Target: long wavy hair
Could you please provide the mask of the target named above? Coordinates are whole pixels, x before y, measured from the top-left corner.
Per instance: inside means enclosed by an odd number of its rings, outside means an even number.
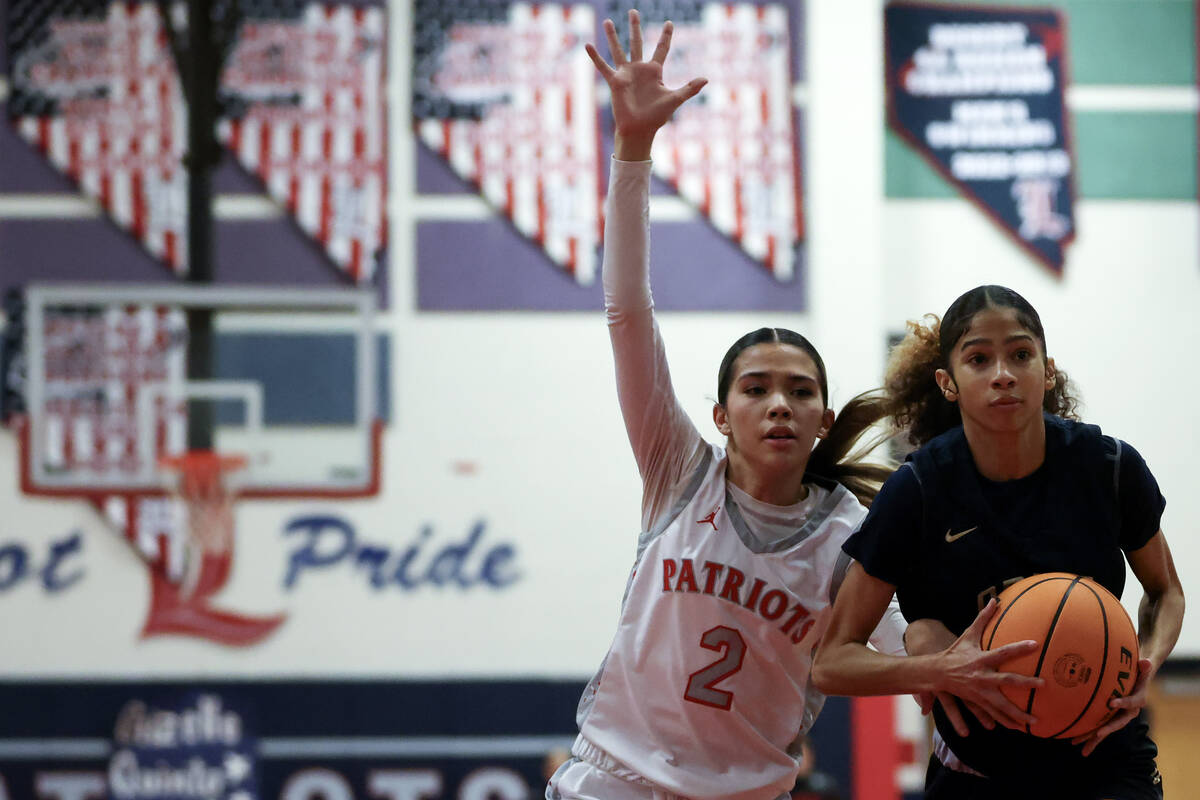
[[[882,393],[874,390],[852,398],[835,417],[835,423],[810,454],[804,477],[818,477],[838,482],[854,494],[863,505],[869,506],[884,481],[892,473],[892,467],[867,461],[866,457],[887,436],[878,434],[864,439],[864,435],[889,415],[889,407]],[[823,403],[828,407],[829,397],[826,367],[816,348],[803,336],[789,329],[764,327],[747,333],[732,344],[723,359],[718,372],[717,400],[720,405],[725,406],[733,377],[733,367],[738,356],[747,349],[760,343],[781,343],[797,347],[809,355],[818,369],[818,381]]]
[[[942,433],[963,424],[959,406],[947,400],[936,383],[935,374],[938,369],[950,371],[949,356],[955,346],[970,327],[975,314],[984,309],[1013,309],[1019,322],[1033,334],[1040,344],[1044,360],[1047,356],[1046,336],[1040,317],[1031,304],[1017,292],[1002,286],[984,285],[966,292],[954,301],[941,319],[934,315],[926,315],[923,321],[908,321],[906,337],[891,351],[883,387],[895,426],[906,433],[908,441],[918,447]],[[1064,371],[1055,368],[1055,386],[1044,393],[1043,407],[1047,412],[1076,420],[1078,402],[1073,385]]]

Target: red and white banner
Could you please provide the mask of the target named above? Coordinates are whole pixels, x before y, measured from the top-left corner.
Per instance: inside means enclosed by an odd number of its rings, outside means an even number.
[[[244,168],[261,178],[269,195],[290,210],[305,233],[318,241],[335,265],[357,282],[372,279],[386,236],[385,9],[311,3],[299,15],[272,18],[250,17],[242,23],[220,80],[227,106],[245,113],[219,121],[218,134]],[[187,274],[187,175],[183,163],[187,140],[187,112],[175,63],[157,3],[116,1],[103,8],[103,17],[51,16],[37,36],[9,37],[12,87],[36,113],[19,113],[12,118],[20,134],[103,208],[113,221],[179,275]]]
[[[802,189],[795,128],[788,10],[783,5],[712,2],[703,4],[699,22],[677,22],[663,82],[676,87],[699,75],[710,79],[700,96],[684,105],[656,137],[653,153],[655,173],[672,185],[683,198],[707,216],[719,231],[737,241],[744,251],[763,264],[781,281],[793,278],[796,248],[803,237]],[[645,41],[657,41],[662,23],[647,24]]]
[[[98,202],[117,225],[137,238],[152,253],[177,273],[186,274],[186,207],[187,177],[181,163],[186,143],[186,113],[178,77],[156,4],[113,2],[103,18],[59,17],[48,21],[45,41],[18,49],[10,47],[11,78],[14,88],[46,99],[47,112],[15,116],[17,131],[59,170],[80,186],[85,195]]]
[[[476,186],[490,205],[505,214],[520,233],[539,244],[553,261],[583,285],[591,284],[596,276],[600,223],[598,118],[594,69],[582,46],[595,38],[595,18],[592,6],[517,2],[510,5],[502,22],[464,18],[449,25],[434,68],[421,90],[454,106],[479,109],[478,117],[468,114],[421,117],[419,111],[415,123],[420,140],[443,157],[458,176]],[[478,10],[464,4],[463,15]]]
[[[247,19],[242,26],[221,78],[221,91],[245,102],[245,114],[218,122],[218,137],[234,152],[240,165],[263,181],[269,195],[292,213],[302,230],[319,242],[333,262],[356,282],[372,279],[380,252],[386,242],[387,154],[385,115],[385,65],[386,29],[384,8],[311,3],[295,18]]]

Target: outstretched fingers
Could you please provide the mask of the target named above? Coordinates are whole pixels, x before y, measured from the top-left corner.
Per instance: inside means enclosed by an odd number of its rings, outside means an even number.
[[[585,44],[585,51],[593,63],[600,74],[606,81],[610,81],[615,73],[614,69],[601,57],[592,44]]]
[[[630,60],[634,62],[640,62],[643,57],[643,40],[640,15],[636,9],[630,9],[629,14],[630,36]]]
[[[669,52],[673,31],[673,23],[670,21],[666,21],[663,28],[651,59],[661,65],[664,64],[666,58]]]
[[[678,104],[681,104],[697,94],[708,82],[706,78],[694,78],[682,87],[681,87],[674,92],[678,100]]]
[[[603,29],[608,44],[614,67],[619,68],[627,62],[627,58],[618,38],[615,26],[611,19],[606,19],[603,24]]]
[[[1003,665],[1013,659],[1034,652],[1040,645],[1035,641],[1029,640],[1008,644],[986,653],[981,659],[981,663],[996,670],[984,678],[989,684],[998,686],[1003,685],[1013,687],[1035,689],[1044,686],[1044,679],[1017,673],[1000,671]]]

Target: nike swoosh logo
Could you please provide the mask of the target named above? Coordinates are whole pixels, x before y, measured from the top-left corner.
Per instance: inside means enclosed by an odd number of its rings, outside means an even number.
[[[945,542],[953,542],[972,532],[978,528],[978,525],[955,534],[951,534],[950,529],[947,530],[945,537]]]

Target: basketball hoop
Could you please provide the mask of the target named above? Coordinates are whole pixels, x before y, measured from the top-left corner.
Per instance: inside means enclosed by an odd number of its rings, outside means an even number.
[[[237,494],[235,483],[227,479],[227,474],[246,467],[247,459],[240,455],[222,455],[210,451],[196,450],[182,455],[162,458],[159,463],[162,468],[178,474],[178,478],[170,487],[171,493],[186,509],[186,534],[191,552],[198,556],[225,554],[233,548],[233,503]]]

